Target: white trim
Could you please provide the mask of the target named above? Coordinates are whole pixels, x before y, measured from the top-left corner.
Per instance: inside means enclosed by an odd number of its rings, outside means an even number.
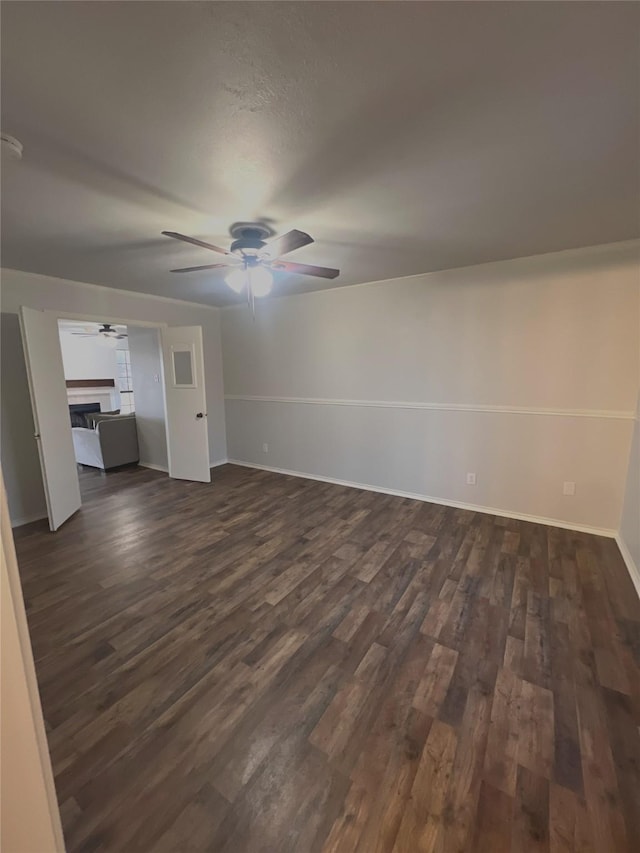
[[[46,513],[40,513],[28,516],[25,516],[11,519],[11,527],[15,528],[41,520],[46,520],[48,517]]]
[[[165,473],[168,473],[168,469],[167,467],[148,462],[138,461],[139,466],[147,468]]]
[[[344,290],[348,288],[361,287],[373,284],[380,284],[452,273],[475,268],[489,268],[521,261],[528,261],[556,256],[571,256],[585,253],[594,254],[604,251],[613,251],[640,246],[638,238],[631,239],[602,244],[589,245],[532,255],[512,257],[475,264],[431,270],[409,275],[353,283],[348,285],[342,284],[318,290],[279,295],[273,294],[271,298],[287,298],[291,296],[316,296],[335,290]],[[244,299],[230,304],[215,305],[208,302],[198,302],[139,291],[107,286],[36,272],[8,267],[0,267],[0,273],[4,271],[55,279],[84,287],[116,292],[132,296],[210,309],[217,311],[232,309],[238,310],[244,307]]]
[[[319,405],[359,407],[471,412],[569,417],[578,417],[629,420],[635,420],[635,412],[629,411],[578,409],[560,409],[473,404],[401,401],[361,400],[319,398],[237,395],[227,393],[224,400],[239,401],[283,403],[292,404]]]
[[[0,274],[3,272],[13,272],[25,275],[54,279],[70,284],[88,288],[98,289],[112,293],[114,292],[135,297],[140,297],[144,299],[151,299],[177,304],[210,309],[217,311],[221,311],[221,306],[213,305],[209,303],[197,302],[154,294],[141,291],[131,290],[107,286],[71,279],[63,278],[59,276],[54,276],[44,273],[35,272],[8,267],[0,267]],[[73,317],[65,315],[64,319],[73,319]],[[85,319],[84,315],[80,315],[80,319]]]
[[[320,296],[334,290],[344,291],[348,289],[370,285],[378,285],[457,273],[476,268],[480,270],[495,267],[499,267],[523,261],[541,261],[558,256],[570,257],[587,253],[592,254],[630,248],[640,248],[640,238],[634,238],[630,239],[601,244],[595,244],[524,256],[516,256],[478,263],[467,264],[462,266],[439,268],[402,276],[371,280],[349,284],[338,284],[334,286],[310,291],[297,292],[279,295],[274,293],[271,298],[279,299],[303,296]],[[221,305],[220,310],[241,309],[245,301],[234,302],[234,303]]]
[[[636,565],[630,552],[619,531],[615,536],[615,540],[617,544],[630,576],[638,595],[640,598],[640,569]]]
[[[44,309],[45,313],[52,314],[56,317],[58,323],[68,320],[77,320],[98,323],[108,323],[114,325],[119,325],[160,329],[168,327],[168,323],[151,321],[133,320],[111,316],[106,316],[104,312],[100,314],[94,314],[67,312],[63,312],[59,309]],[[66,331],[63,328],[59,331]]]
[[[230,458],[229,463],[243,467],[252,468],[329,483],[362,490],[369,491],[462,509],[508,518],[551,526],[574,531],[615,538],[617,533],[614,529],[600,528],[556,519],[509,511],[502,509],[452,500],[421,494],[354,482],[287,469],[280,468],[242,461]]]
[[[226,457],[222,459],[211,463],[210,464],[210,468],[213,468],[221,466],[229,463],[229,461]]]

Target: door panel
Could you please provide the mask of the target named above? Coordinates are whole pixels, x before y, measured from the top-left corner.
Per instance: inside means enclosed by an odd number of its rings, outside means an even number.
[[[20,312],[22,335],[35,428],[35,438],[38,447],[49,520],[50,530],[55,531],[82,505],[73,445],[57,320],[54,315],[32,309],[21,307]]]
[[[167,440],[170,477],[210,483],[209,451],[202,332],[201,326],[188,327],[169,327],[162,330],[167,418]]]

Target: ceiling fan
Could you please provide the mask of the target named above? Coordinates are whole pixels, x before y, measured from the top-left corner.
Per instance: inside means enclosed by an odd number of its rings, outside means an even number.
[[[226,276],[226,282],[233,291],[240,293],[246,288],[248,298],[265,296],[270,293],[273,279],[271,271],[280,271],[329,279],[335,279],[339,274],[340,270],[281,260],[281,256],[314,242],[313,238],[301,231],[295,229],[269,242],[265,240],[272,233],[268,227],[260,223],[237,223],[230,228],[230,233],[234,240],[228,250],[186,235],[171,231],[162,231],[163,235],[227,256],[230,262],[204,265],[170,270],[175,273],[183,273],[213,269],[231,268],[231,272]]]
[[[123,339],[129,336],[125,333],[121,332],[111,324],[107,323],[103,323],[96,331],[85,331],[71,332],[72,335],[82,336],[111,338],[117,340]],[[91,328],[90,326],[85,326],[84,329]]]

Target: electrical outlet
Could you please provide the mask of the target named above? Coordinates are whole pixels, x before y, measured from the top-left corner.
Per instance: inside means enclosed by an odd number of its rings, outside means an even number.
[[[466,476],[466,481],[467,485],[476,485],[476,474],[473,472],[468,472]]]
[[[155,383],[159,383],[160,379],[159,374],[154,374],[153,376],[153,380]]]
[[[563,484],[563,495],[570,496],[575,495],[575,482],[565,481]]]
[[[263,443],[262,448],[264,453],[268,453],[269,451],[269,446],[267,442]]]

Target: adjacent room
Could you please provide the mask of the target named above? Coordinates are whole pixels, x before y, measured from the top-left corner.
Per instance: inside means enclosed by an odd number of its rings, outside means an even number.
[[[137,464],[139,459],[132,372],[127,327],[122,325],[94,324],[79,321],[61,320],[58,325],[75,460],[79,466],[105,471],[127,464]]]
[[[4,0],[1,10],[2,162],[0,385],[2,493],[2,849],[12,853],[634,853],[640,849],[640,8],[639,2],[19,2]]]

